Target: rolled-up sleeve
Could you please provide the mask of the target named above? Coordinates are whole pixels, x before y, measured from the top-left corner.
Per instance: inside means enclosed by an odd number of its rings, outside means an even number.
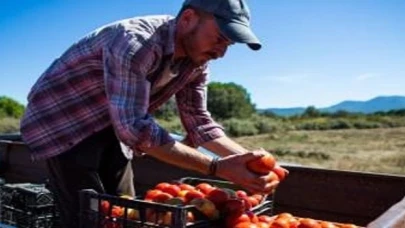
[[[118,137],[124,144],[138,151],[142,151],[147,148],[159,146],[175,141],[166,130],[157,124],[153,118],[147,112],[149,104],[150,83],[147,79],[148,72],[151,70],[159,59],[159,54],[151,41],[146,40],[142,37],[137,37],[133,34],[129,34],[124,31],[115,37],[109,45],[104,48],[103,55],[106,93],[109,105],[109,110],[112,122]]]
[[[193,147],[197,147],[204,143],[225,135],[223,127],[213,120],[210,113],[207,108],[207,88],[209,72],[208,68],[205,68],[198,77],[177,93],[176,94],[176,100],[182,123],[187,133],[185,141],[187,144]]]

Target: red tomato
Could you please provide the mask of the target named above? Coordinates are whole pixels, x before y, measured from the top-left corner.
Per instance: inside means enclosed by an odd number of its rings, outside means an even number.
[[[170,186],[172,184],[170,184],[166,182],[160,182],[162,183],[158,183],[155,187],[155,189],[157,189],[163,191],[163,189],[164,189]]]
[[[285,212],[283,213],[281,213],[277,215],[277,218],[293,218],[293,215],[289,213]]]
[[[321,221],[319,222],[322,228],[336,228],[338,227],[333,224],[333,223],[325,221]]]
[[[253,213],[254,212],[248,211],[246,213],[249,217],[251,222],[254,223],[258,223],[259,221],[258,216]]]
[[[224,204],[223,208],[221,208],[221,212],[222,212],[227,215],[240,215],[244,213],[245,211],[245,205],[243,201],[239,199],[228,199]]]
[[[289,224],[288,218],[280,217],[282,218],[276,218],[273,222],[271,226],[271,228],[288,228],[290,227]]]
[[[111,214],[112,214],[112,217],[123,217],[124,213],[125,212],[123,208],[119,206],[113,206]]]
[[[290,227],[288,228],[298,228],[298,227],[300,223],[301,222],[297,221],[299,220],[293,217],[292,217],[288,219],[289,225]]]
[[[321,228],[321,225],[316,220],[308,218],[303,218],[299,220],[300,224],[299,224],[298,228]]]
[[[342,228],[357,228],[359,227],[353,224],[343,224],[339,227]]]
[[[178,196],[180,191],[181,191],[181,188],[179,186],[171,184],[171,185],[166,186],[161,189],[162,191],[167,193],[173,196],[173,197],[177,197]]]
[[[100,204],[100,210],[103,214],[107,215],[109,213],[110,203],[108,201],[104,200],[102,200]]]
[[[215,188],[211,185],[211,184],[203,182],[203,183],[198,184],[195,188],[200,191],[206,195],[212,190]]]
[[[209,192],[206,196],[206,198],[214,203],[217,208],[221,208],[229,198],[229,196],[227,192],[220,188],[215,188]]]
[[[196,188],[193,186],[188,184],[182,183],[180,184],[179,185],[180,189],[183,190],[193,190]]]
[[[252,160],[247,162],[247,167],[249,170],[258,174],[266,175],[267,174],[274,168],[276,161],[274,157],[270,154],[266,154],[258,159]]]
[[[250,222],[250,219],[248,215],[244,213],[245,214],[239,215],[232,215],[228,216],[225,218],[226,226],[228,228],[233,228],[236,224],[246,222]]]
[[[272,224],[264,222],[260,222],[258,223],[257,224],[258,228],[270,228],[270,225]]]
[[[272,171],[276,173],[280,181],[284,180],[286,175],[286,173],[284,169],[285,168],[280,167],[282,166],[276,165]]]
[[[260,215],[259,214],[258,219],[260,222],[270,223],[274,221],[276,219],[266,215]]]
[[[242,222],[244,223],[239,223],[234,226],[233,228],[258,228],[258,227],[255,223],[247,222]]]
[[[269,184],[270,183],[274,181],[279,181],[279,179],[276,173],[272,171],[270,171],[267,176]]]
[[[162,191],[157,189],[151,189],[153,190],[148,190],[145,195],[145,198],[143,199],[150,201],[155,198],[156,195],[160,193],[162,193]]]
[[[240,190],[237,190],[236,192],[236,196],[239,198],[247,197],[249,195],[245,192],[247,191]]]
[[[249,201],[249,202],[253,208],[254,207],[256,206],[261,202],[259,201],[255,198],[256,197],[251,196],[247,197]]]

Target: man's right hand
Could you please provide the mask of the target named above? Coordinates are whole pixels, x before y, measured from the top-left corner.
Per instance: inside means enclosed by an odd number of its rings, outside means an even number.
[[[258,159],[263,156],[268,152],[262,151],[255,151],[242,154],[237,154],[224,157],[218,160],[216,176],[225,179],[234,183],[244,188],[248,191],[252,193],[267,194],[271,194],[275,189],[279,183],[279,181],[274,181],[270,182],[269,176],[256,174],[247,169],[246,163],[251,160]]]

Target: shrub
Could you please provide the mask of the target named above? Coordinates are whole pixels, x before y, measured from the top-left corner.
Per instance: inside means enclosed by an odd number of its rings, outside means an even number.
[[[255,125],[253,121],[248,120],[244,120],[236,119],[232,118],[223,122],[223,126],[224,126],[227,133],[228,134],[235,137],[246,136],[255,135],[259,133],[259,132]]]
[[[353,127],[351,123],[347,120],[341,119],[337,119],[335,120],[330,120],[329,127],[331,129],[349,129]]]
[[[381,123],[368,121],[364,120],[356,120],[355,122],[354,120],[353,126],[358,129],[366,129],[379,128],[383,125]]]
[[[171,133],[179,134],[180,135],[184,135],[185,133],[181,122],[179,118],[177,117],[167,120],[168,119],[157,119],[157,122],[167,131]]]
[[[0,121],[0,134],[15,133],[19,132],[20,119],[7,117],[5,118],[1,118]]]

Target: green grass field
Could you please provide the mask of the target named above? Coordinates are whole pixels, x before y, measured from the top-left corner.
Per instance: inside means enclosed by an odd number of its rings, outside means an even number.
[[[385,128],[361,130],[351,129],[345,130],[305,131],[291,131],[281,132],[245,137],[241,137],[235,138],[236,141],[250,149],[262,147],[267,150],[272,150],[277,159],[281,161],[295,163],[307,166],[332,169],[358,171],[398,174],[405,175],[405,127],[399,128]]]

